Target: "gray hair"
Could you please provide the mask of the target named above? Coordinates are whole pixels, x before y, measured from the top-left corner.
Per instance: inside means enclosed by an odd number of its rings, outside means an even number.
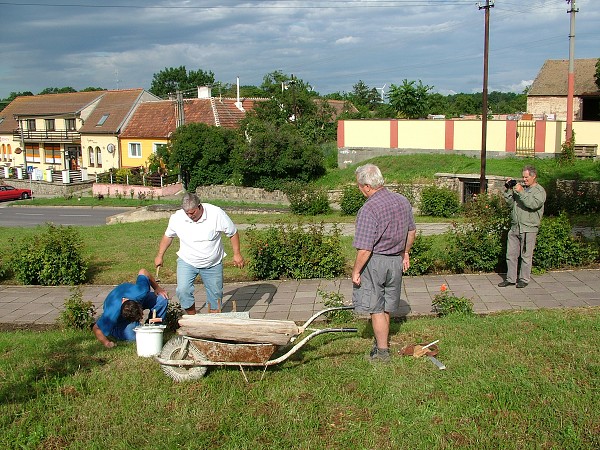
[[[537,171],[535,167],[530,165],[526,165],[521,172],[528,171],[530,175],[537,178]]]
[[[357,168],[355,172],[357,181],[360,185],[368,185],[375,189],[382,187],[384,184],[384,179],[379,168],[375,165],[371,164],[366,164]]]
[[[199,206],[201,202],[199,198],[195,193],[191,193],[187,192],[189,193],[185,193],[182,199],[182,209],[186,211],[193,209]]]

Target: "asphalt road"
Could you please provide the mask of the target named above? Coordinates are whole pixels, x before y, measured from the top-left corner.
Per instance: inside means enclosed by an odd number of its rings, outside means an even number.
[[[117,214],[130,210],[132,208],[116,208],[100,207],[96,208],[86,207],[33,207],[11,206],[9,202],[0,203],[0,226],[4,226],[31,227],[49,222],[58,225],[91,226],[105,225],[108,217]]]

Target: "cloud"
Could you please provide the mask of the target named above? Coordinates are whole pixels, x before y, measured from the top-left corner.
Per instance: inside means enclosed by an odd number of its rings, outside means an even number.
[[[345,36],[347,37],[340,38],[335,40],[335,44],[338,45],[342,45],[356,43],[360,42],[360,39],[356,37],[350,36]]]

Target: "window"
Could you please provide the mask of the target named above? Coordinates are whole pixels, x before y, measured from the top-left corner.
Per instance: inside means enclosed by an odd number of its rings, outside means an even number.
[[[101,126],[105,123],[109,116],[109,114],[104,114],[100,119],[97,124],[96,126]]]
[[[45,119],[46,130],[49,131],[55,131],[55,119]]]
[[[65,126],[68,131],[76,131],[76,125],[75,118],[70,118],[72,119],[65,119]]]
[[[26,144],[25,146],[26,160],[27,163],[39,163],[40,159],[39,144]]]
[[[7,153],[8,161],[12,161],[12,153],[11,146],[9,143],[7,146]]]
[[[153,153],[155,153],[155,154],[161,149],[166,148],[166,144],[160,143],[154,143],[153,146]]]
[[[96,157],[97,167],[102,167],[102,155],[100,147],[96,147],[95,152],[96,150]]]
[[[129,157],[134,158],[142,158],[141,145],[140,143],[129,143]]]
[[[90,146],[88,148],[89,166],[90,167],[95,167],[95,153],[94,149]]]
[[[36,131],[36,120],[34,119],[27,119],[27,127],[28,131]]]
[[[60,164],[62,159],[62,154],[60,144],[55,144],[46,143],[44,146],[45,164]]]

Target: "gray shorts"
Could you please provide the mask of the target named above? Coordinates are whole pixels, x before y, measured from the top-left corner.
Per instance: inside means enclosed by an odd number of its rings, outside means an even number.
[[[361,285],[353,288],[353,302],[356,313],[379,313],[386,312],[391,313],[396,312],[399,308],[403,268],[403,255],[391,256],[372,254],[361,274]]]

